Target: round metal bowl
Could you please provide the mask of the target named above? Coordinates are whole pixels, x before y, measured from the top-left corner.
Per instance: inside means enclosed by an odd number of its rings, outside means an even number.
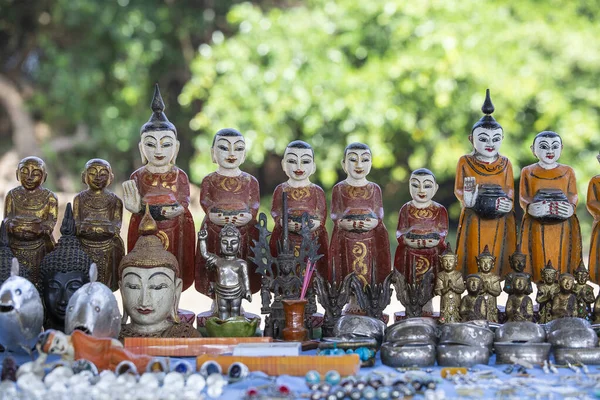
[[[494,342],[505,342],[522,343],[526,342],[531,343],[541,343],[546,341],[546,333],[542,326],[532,322],[526,321],[521,321],[517,322],[507,322],[496,329]]]
[[[383,341],[384,334],[386,326],[384,322],[378,319],[365,316],[353,315],[344,315],[339,319],[334,328],[334,336],[339,337],[367,337],[376,338],[379,347]]]
[[[565,328],[573,329],[582,328],[590,328],[591,324],[586,320],[581,318],[575,317],[567,317],[563,318],[560,318],[547,323],[544,325],[547,335],[554,331]]]
[[[502,343],[496,342],[494,345],[496,356],[496,364],[511,364],[515,362],[510,359],[515,357],[521,360],[527,361],[533,364],[542,364],[543,362],[548,360],[549,354],[551,347],[551,343]]]
[[[422,325],[424,324],[429,325],[433,327],[437,327],[438,325],[437,321],[434,319],[430,317],[410,317],[412,318],[407,318],[399,321],[390,326],[390,328],[395,326],[412,325]]]
[[[430,342],[435,343],[437,342],[439,333],[437,328],[429,324],[394,324],[386,329],[384,340],[384,342],[398,342],[403,344],[414,343],[419,343]]]
[[[417,367],[434,366],[436,359],[436,352],[435,345],[430,343],[414,343],[403,345],[398,345],[394,343],[387,342],[382,345],[380,352],[381,359],[383,364],[392,367]]]
[[[595,347],[593,348],[557,348],[553,350],[555,360],[556,364],[567,364],[567,362],[572,363],[576,362],[581,363],[588,365],[600,365],[600,347]]]
[[[449,344],[447,345],[437,345],[437,361],[439,366],[448,367],[470,367],[479,364],[488,364],[489,361],[490,353],[487,347]]]
[[[554,348],[589,348],[598,346],[598,337],[595,331],[590,328],[578,328],[574,329],[565,328],[556,330],[548,334],[548,342],[551,343]]]
[[[469,346],[478,346],[490,348],[493,343],[494,337],[494,333],[489,328],[472,323],[451,323],[443,325],[440,329],[441,330],[439,344],[457,344]]]

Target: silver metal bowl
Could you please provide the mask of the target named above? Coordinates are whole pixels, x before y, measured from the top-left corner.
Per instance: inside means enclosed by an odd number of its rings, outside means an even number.
[[[600,365],[600,347],[595,347],[593,348],[557,348],[553,350],[555,360],[556,364],[567,364],[567,362],[573,363],[576,362],[582,363],[588,365]]]
[[[334,336],[339,337],[368,337],[375,338],[380,346],[383,341],[384,334],[386,326],[384,322],[378,319],[365,316],[353,315],[344,315],[339,319],[334,328]]]
[[[546,333],[543,327],[535,323],[527,321],[520,321],[518,322],[508,322],[498,327],[495,332],[495,342],[505,342],[522,343],[526,342],[531,343],[541,343],[546,341]]]
[[[573,329],[580,328],[590,328],[591,324],[586,320],[582,318],[574,317],[567,317],[563,318],[560,318],[547,323],[544,325],[547,335],[554,331],[565,328]]]
[[[428,324],[398,324],[398,323],[388,327],[385,333],[384,342],[394,342],[397,344],[420,343],[429,342],[436,343],[439,336],[438,328]]]
[[[450,344],[437,345],[437,361],[439,366],[448,367],[470,367],[479,364],[488,364],[490,355],[490,352],[487,347]]]
[[[515,363],[510,359],[515,357],[522,360],[527,361],[533,364],[541,364],[548,359],[551,347],[551,343],[504,343],[496,342],[494,345],[496,356],[496,364],[510,364]]]
[[[598,336],[594,330],[590,328],[578,328],[572,329],[564,327],[566,328],[551,331],[548,335],[548,342],[552,344],[553,347],[558,348],[589,348],[598,346]]]
[[[490,348],[493,343],[494,337],[494,333],[489,328],[472,323],[450,323],[448,324],[444,324],[440,329],[440,344],[457,344],[469,346],[478,346]]]
[[[431,366],[435,365],[436,357],[436,349],[434,344],[428,343],[414,343],[403,345],[398,345],[394,343],[387,342],[382,345],[380,352],[381,360],[383,364],[392,367],[410,367],[414,366],[419,367]]]

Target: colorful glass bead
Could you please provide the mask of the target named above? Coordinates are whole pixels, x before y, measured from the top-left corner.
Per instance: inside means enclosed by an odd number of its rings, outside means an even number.
[[[374,388],[370,386],[366,386],[362,391],[362,395],[364,399],[368,400],[372,400],[376,398],[377,394],[375,389]]]
[[[313,370],[306,372],[305,378],[306,382],[308,385],[317,384],[321,381],[321,377],[318,371],[314,370]]]
[[[333,386],[337,385],[339,384],[341,380],[341,376],[339,372],[334,370],[331,370],[326,373],[325,377],[325,381]]]

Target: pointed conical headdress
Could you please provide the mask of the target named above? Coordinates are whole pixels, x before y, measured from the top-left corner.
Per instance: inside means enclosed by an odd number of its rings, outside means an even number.
[[[167,118],[164,112],[165,108],[165,105],[161,96],[158,84],[155,84],[155,89],[153,99],[151,105],[152,110],[152,114],[148,122],[143,125],[140,131],[140,135],[145,132],[156,131],[172,131],[177,137],[177,131],[175,127]]]
[[[490,253],[488,245],[486,245],[482,253],[480,253],[478,257],[475,258],[478,260],[484,258],[491,258],[494,260],[497,258],[492,254]]]
[[[486,97],[483,104],[481,108],[482,112],[485,114],[478,122],[473,125],[471,132],[472,134],[475,129],[480,127],[488,129],[502,129],[501,125],[494,119],[492,115],[495,110],[494,106],[491,100],[490,94],[490,90],[486,88]]]
[[[582,259],[579,264],[577,269],[573,272],[588,272],[587,268],[586,268],[584,263]]]

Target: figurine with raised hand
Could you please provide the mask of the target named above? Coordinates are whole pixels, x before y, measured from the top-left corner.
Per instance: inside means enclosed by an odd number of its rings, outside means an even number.
[[[577,317],[577,298],[574,292],[575,279],[570,273],[564,273],[560,275],[559,280],[560,291],[555,295],[552,301],[552,320],[565,317]]]
[[[465,283],[462,274],[457,269],[457,257],[452,251],[450,244],[447,243],[446,249],[439,257],[439,261],[441,268],[437,275],[434,291],[435,295],[441,296],[440,305],[440,322],[445,323],[461,322],[460,309],[461,294],[465,291]]]
[[[590,280],[597,283],[600,278],[600,223],[600,175],[595,175],[590,181],[588,186],[587,199],[586,204],[588,212],[592,215],[594,222],[593,222],[589,256],[589,268]],[[600,153],[596,157],[599,163],[600,161]]]
[[[467,276],[465,284],[467,291],[467,295],[463,296],[460,302],[460,315],[463,322],[473,321],[474,320],[486,320],[488,313],[488,307],[483,290],[484,282],[478,274],[471,274]]]
[[[190,199],[190,190],[188,177],[184,171],[174,166],[180,145],[177,139],[177,130],[163,112],[165,107],[157,84],[152,103],[152,114],[148,122],[143,125],[140,132],[141,137],[139,148],[144,166],[132,173],[130,180],[123,182],[125,208],[133,214],[130,220],[127,245],[129,252],[133,249],[140,236],[139,227],[144,214],[145,205],[149,205],[150,211],[160,230],[167,239],[168,250],[176,257],[181,269],[183,283],[182,290],[187,289],[194,281],[195,230],[193,218],[188,208]]]
[[[548,263],[541,271],[541,280],[536,284],[537,288],[536,302],[539,304],[539,323],[546,323],[552,321],[552,306],[555,295],[559,293],[560,287],[557,281],[558,272],[553,267],[551,261],[548,261]]]
[[[473,146],[473,152],[460,158],[456,169],[455,194],[462,206],[457,233],[457,250],[459,268],[466,274],[476,273],[477,269],[476,258],[486,245],[491,246],[490,251],[497,259],[495,273],[503,275],[509,272],[509,256],[514,252],[516,245],[516,227],[513,203],[514,195],[514,180],[512,166],[508,158],[500,155],[499,150],[504,137],[502,126],[490,115],[495,111],[487,89],[482,111],[485,115],[472,127],[469,139]]]
[[[502,290],[500,283],[501,281],[501,277],[493,272],[496,259],[489,251],[488,246],[486,245],[483,252],[476,258],[478,269],[478,274],[483,282],[483,291],[487,304],[487,320],[491,322],[498,322],[498,316],[497,297],[501,294]]]
[[[216,254],[220,248],[219,239],[221,231],[226,224],[231,223],[240,231],[239,255],[241,259],[248,260],[249,250],[253,239],[258,240],[258,231],[255,225],[260,201],[259,185],[255,177],[239,169],[246,157],[246,145],[245,140],[241,133],[235,129],[226,128],[220,130],[215,134],[211,150],[212,161],[218,165],[216,172],[211,173],[204,178],[201,184],[200,204],[206,214],[201,227],[209,233],[206,243],[208,252]],[[196,290],[205,295],[209,295],[210,283],[216,281],[215,272],[208,270],[205,260],[197,250],[196,261],[195,284]],[[261,277],[255,271],[255,266],[251,261],[248,266],[251,292],[255,293],[260,289]]]
[[[300,233],[301,225],[301,218],[304,213],[308,213],[310,220],[310,230],[313,238],[317,238],[319,246],[318,251],[324,256],[317,261],[316,267],[319,274],[327,280],[331,280],[331,274],[327,267],[328,255],[328,236],[325,225],[327,214],[327,206],[324,191],[320,186],[310,182],[310,176],[316,172],[316,166],[314,159],[314,152],[311,146],[303,141],[297,140],[289,143],[286,148],[281,163],[282,168],[289,179],[276,187],[272,198],[271,215],[276,222],[270,240],[271,254],[277,254],[277,246],[283,234],[283,223],[287,223],[288,227],[290,245],[298,252],[303,239]],[[282,221],[283,210],[282,197],[282,192],[287,192],[288,221]]]
[[[73,203],[73,211],[77,229],[77,235],[85,252],[91,257],[98,267],[98,281],[106,285],[115,292],[118,288],[118,279],[117,274],[118,266],[125,252],[123,242],[120,236],[120,232],[122,221],[123,203],[116,195],[107,189],[114,178],[110,164],[106,161],[101,159],[91,159],[86,164],[82,176],[82,181],[89,187],[75,196]]]
[[[592,286],[587,283],[589,279],[589,274],[582,260],[577,268],[574,272],[576,281],[574,287],[574,292],[577,298],[577,316],[588,320],[592,320],[592,306],[595,301],[594,290]]]
[[[533,321],[533,303],[528,292],[530,283],[529,276],[523,273],[515,273],[512,277],[512,288],[506,304],[506,311],[507,321],[511,322],[516,321]]]
[[[425,273],[431,270],[435,281],[439,268],[439,255],[444,252],[446,238],[448,231],[448,215],[445,207],[432,200],[438,188],[434,174],[429,169],[421,168],[412,172],[409,181],[409,187],[412,200],[401,207],[399,214],[396,235],[399,244],[395,254],[394,266],[405,278],[410,283],[420,284]],[[425,305],[423,312],[432,313],[431,301]]]
[[[26,157],[19,162],[16,172],[17,179],[22,185],[9,191],[5,197],[4,210],[4,218],[7,228],[10,246],[14,255],[19,261],[21,269],[27,270],[29,279],[40,291],[41,288],[40,273],[39,269],[44,256],[54,249],[55,242],[52,233],[57,220],[58,210],[58,201],[55,194],[42,186],[47,177],[46,166],[43,160],[37,157]]]
[[[525,213],[522,223],[521,234],[521,247],[528,250],[528,259],[527,272],[533,271],[534,280],[540,280],[539,272],[535,267],[539,265],[545,265],[547,261],[551,259],[559,273],[571,272],[582,258],[582,248],[579,222],[575,213],[578,197],[575,174],[573,168],[558,163],[563,148],[562,139],[557,133],[550,131],[543,131],[536,135],[531,150],[539,162],[523,168],[521,172],[520,191],[520,204]]]

